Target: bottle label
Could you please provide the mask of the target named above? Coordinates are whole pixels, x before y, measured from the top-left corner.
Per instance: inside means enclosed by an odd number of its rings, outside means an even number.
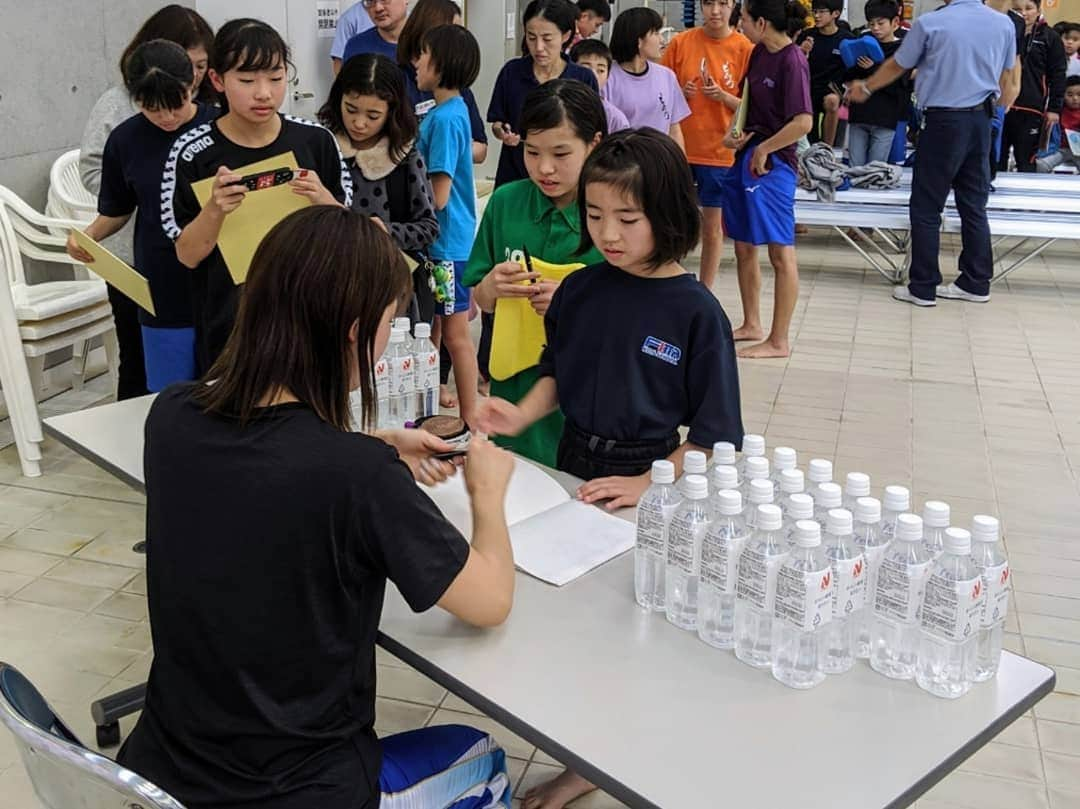
[[[982,579],[985,598],[981,624],[982,628],[989,628],[1001,621],[1006,617],[1007,612],[1010,571],[1007,561],[998,565],[982,569]]]
[[[845,616],[862,609],[865,604],[866,585],[868,577],[864,557],[861,555],[853,559],[837,560],[831,562],[834,580],[833,593],[833,611],[836,616]]]
[[[699,521],[687,511],[672,518],[668,531],[667,554],[667,564],[677,568],[687,575],[692,576],[698,575],[701,539],[707,527],[707,522]]]
[[[829,622],[833,615],[833,604],[835,585],[833,572],[830,568],[820,571],[801,571],[785,564],[777,572],[774,617],[788,622],[794,628],[803,632],[809,632]]]
[[[383,399],[389,396],[390,387],[389,368],[389,364],[386,358],[380,358],[375,362],[374,369],[374,373],[376,385],[377,398]]]
[[[440,382],[439,376],[440,368],[439,352],[435,350],[415,354],[415,367],[418,381],[417,388],[423,390],[437,388]]]
[[[932,575],[927,579],[921,613],[921,629],[950,641],[962,641],[972,636],[981,625],[984,596],[982,578],[954,582],[937,575]]]
[[[390,387],[391,395],[401,395],[414,392],[415,384],[414,364],[412,354],[398,357],[392,357],[389,363],[390,375]]]
[[[643,498],[639,505],[637,513],[636,544],[638,548],[646,551],[655,556],[663,558],[665,552],[664,532],[665,522],[663,510],[657,498]]]
[[[863,553],[866,564],[866,569],[868,577],[868,581],[872,581],[872,578],[880,566],[881,561],[887,548],[887,545],[878,545],[880,546],[863,547]]]
[[[719,536],[713,536],[710,531],[703,539],[701,559],[701,582],[726,595],[734,595],[736,588],[738,561],[747,537],[726,538]]]
[[[747,548],[739,555],[736,592],[737,598],[744,600],[759,609],[771,612],[775,601],[776,581],[778,569],[784,558],[783,554],[766,557],[759,549]]]
[[[877,576],[877,586],[874,601],[874,609],[877,615],[904,623],[914,623],[917,617],[926,575],[930,565],[929,561],[917,565],[886,557],[882,559]]]

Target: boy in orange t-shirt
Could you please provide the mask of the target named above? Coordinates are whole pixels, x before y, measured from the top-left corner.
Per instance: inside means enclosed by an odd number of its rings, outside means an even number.
[[[719,270],[722,247],[720,188],[724,174],[734,161],[734,152],[722,145],[723,136],[728,130],[737,107],[753,44],[729,25],[735,0],[701,0],[703,24],[678,35],[671,41],[662,58],[662,64],[675,72],[691,110],[691,116],[681,122],[688,160],[693,171],[703,212],[702,248],[700,280],[710,289]]]

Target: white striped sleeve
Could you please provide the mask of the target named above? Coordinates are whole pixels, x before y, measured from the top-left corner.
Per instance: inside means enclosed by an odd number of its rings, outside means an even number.
[[[207,123],[193,128],[177,139],[170,149],[163,170],[161,193],[161,218],[163,229],[168,238],[174,241],[179,237],[183,228],[177,223],[175,201],[177,191],[178,173],[178,164],[181,155],[190,144],[199,138],[206,136],[210,132],[211,124]]]

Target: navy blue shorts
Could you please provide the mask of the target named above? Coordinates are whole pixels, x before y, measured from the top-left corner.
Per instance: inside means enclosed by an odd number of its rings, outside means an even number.
[[[722,208],[722,184],[730,169],[726,167],[722,167],[691,164],[691,168],[696,184],[699,203],[704,208]]]
[[[147,386],[147,391],[154,393],[173,383],[193,380],[197,378],[195,331],[193,327],[170,328],[141,326]]]
[[[722,202],[724,230],[730,238],[736,241],[757,245],[770,244],[793,245],[795,238],[795,216],[794,199],[797,178],[794,169],[786,162],[774,156],[770,158],[771,170],[758,178],[750,173],[751,156],[758,141],[754,141],[736,156],[736,162],[729,171],[722,188]]]

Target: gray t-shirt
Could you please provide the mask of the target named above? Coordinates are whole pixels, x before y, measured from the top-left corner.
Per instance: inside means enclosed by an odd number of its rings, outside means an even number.
[[[100,192],[103,155],[107,138],[115,128],[133,115],[140,114],[124,87],[114,86],[104,92],[92,109],[81,139],[79,164],[81,180],[86,188],[95,196]],[[134,217],[119,231],[102,244],[130,265],[134,262],[133,240],[134,228]]]

